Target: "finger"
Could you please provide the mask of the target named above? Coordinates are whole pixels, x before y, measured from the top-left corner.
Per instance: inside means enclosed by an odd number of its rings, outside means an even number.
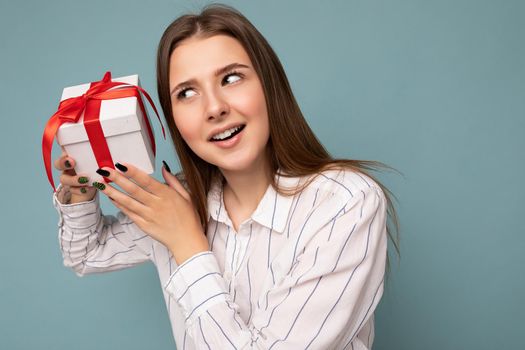
[[[144,231],[147,224],[147,221],[146,221],[136,213],[121,205],[117,202],[113,200],[110,198],[111,202],[121,211],[127,216],[136,224],[141,228],[142,228]]]
[[[96,188],[95,188],[91,186],[80,187],[74,186],[76,187],[70,187],[70,192],[73,194],[81,196],[92,197],[96,191]]]
[[[171,173],[164,167],[162,169],[162,175],[168,185],[173,188],[182,196],[187,200],[191,199],[190,198],[189,194],[176,176]]]
[[[88,177],[84,175],[70,175],[65,172],[67,171],[65,171],[61,174],[60,179],[60,183],[64,185],[74,186],[78,187],[89,186],[90,182]]]
[[[154,197],[154,195],[141,187],[120,172],[110,168],[105,167],[97,170],[97,173],[113,182],[117,185],[131,197],[141,203],[148,205]]]
[[[159,182],[149,175],[143,171],[128,163],[116,163],[115,166],[118,170],[118,172],[134,182],[142,188],[147,191],[154,194],[161,192],[165,189],[164,184]]]
[[[65,159],[67,158],[67,154],[66,153],[62,153],[60,157],[54,160],[54,167],[58,170],[63,170],[65,169],[64,164]]]
[[[120,206],[128,210],[133,212],[142,217],[147,217],[150,211],[148,207],[140,202],[129,196],[129,195],[118,190],[112,186],[106,183],[98,182],[94,182],[93,186],[106,195],[114,202],[115,202]]]
[[[69,170],[73,170],[76,164],[73,158],[69,157],[67,154],[63,153],[59,158],[54,161],[54,164],[55,168],[61,171]]]

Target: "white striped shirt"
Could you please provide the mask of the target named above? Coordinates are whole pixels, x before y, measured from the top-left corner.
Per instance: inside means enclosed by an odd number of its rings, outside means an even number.
[[[127,268],[148,261],[153,262],[157,268],[172,327],[177,349],[371,349],[374,337],[374,312],[382,296],[387,250],[386,215],[386,200],[380,187],[369,178],[351,171],[326,170],[301,192],[294,196],[282,196],[269,186],[257,208],[236,232],[225,208],[220,183],[215,183],[208,194],[209,222],[207,236],[211,250],[197,254],[178,266],[167,248],[141,231],[128,217],[119,212],[116,216],[103,216],[100,209],[98,195],[90,202],[66,205],[60,203],[66,190],[61,187],[54,197],[54,204],[60,214],[59,239],[65,266],[71,267],[79,276]],[[307,179],[277,177],[278,184],[288,189]]]

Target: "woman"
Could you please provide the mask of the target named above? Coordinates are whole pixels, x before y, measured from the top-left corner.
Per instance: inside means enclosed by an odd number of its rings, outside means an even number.
[[[211,5],[198,15],[185,15],[174,21],[164,32],[158,48],[157,71],[159,97],[185,178],[173,176],[166,162],[162,172],[165,183],[158,181],[128,163],[116,163],[116,169],[102,168],[97,172],[119,186],[98,183],[88,186],[83,178],[74,173],[74,160],[64,154],[54,165],[63,172],[54,203],[60,215],[60,240],[65,264],[81,275],[130,267],[149,260],[157,266],[178,349],[225,348],[290,349],[370,349],[374,338],[373,313],[383,293],[389,231],[386,224],[388,209],[397,221],[386,189],[367,172],[381,163],[332,159],[308,127],[294,98],[280,62],[268,43],[249,21],[230,6]],[[101,215],[96,189],[108,196],[121,211],[116,217]]]

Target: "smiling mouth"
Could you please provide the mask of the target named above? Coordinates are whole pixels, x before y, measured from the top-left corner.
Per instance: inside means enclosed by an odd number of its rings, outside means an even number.
[[[243,131],[246,125],[242,124],[244,125],[241,125],[239,129],[238,129],[230,135],[222,139],[213,139],[213,138],[209,141],[214,142],[219,142],[228,140],[234,137],[242,131]]]

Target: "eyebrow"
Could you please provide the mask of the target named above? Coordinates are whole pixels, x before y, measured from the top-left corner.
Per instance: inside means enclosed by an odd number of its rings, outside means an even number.
[[[218,76],[222,74],[235,68],[250,68],[249,66],[239,63],[232,63],[218,69],[214,72],[214,76]],[[187,80],[178,84],[171,90],[170,95],[171,95],[180,88],[184,86],[191,85],[196,83],[196,79],[192,78],[192,79]]]

